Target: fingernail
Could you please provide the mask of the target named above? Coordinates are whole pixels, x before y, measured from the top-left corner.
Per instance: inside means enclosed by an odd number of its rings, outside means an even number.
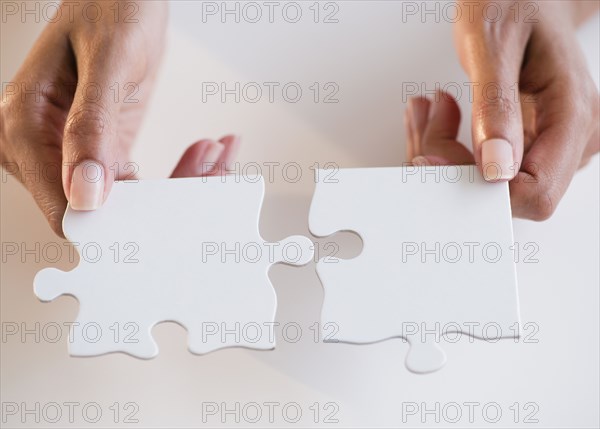
[[[206,174],[215,169],[217,166],[216,164],[218,160],[224,149],[224,146],[220,143],[212,141],[208,141],[202,156],[202,161],[199,166],[199,174]]]
[[[417,156],[412,160],[412,164],[415,166],[430,166],[431,164],[428,160],[428,159],[423,156]]]
[[[482,145],[482,167],[484,179],[491,182],[503,181],[512,179],[515,175],[515,171],[512,145],[507,141],[503,139],[492,139],[485,141]]]
[[[102,165],[94,161],[84,161],[75,167],[72,177],[71,182],[69,202],[72,209],[76,210],[85,211],[95,210],[101,206],[103,202],[104,187],[105,183],[104,173],[104,169]]]

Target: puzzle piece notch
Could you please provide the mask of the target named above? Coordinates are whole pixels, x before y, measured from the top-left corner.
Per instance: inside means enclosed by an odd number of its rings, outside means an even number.
[[[309,263],[312,259],[314,255],[314,244],[311,240],[304,236],[295,235],[286,238],[276,243],[270,243],[266,246],[269,247],[275,245],[273,264],[280,263],[297,266],[303,266]]]
[[[474,321],[498,323],[502,330],[501,338],[515,338],[520,334],[514,331],[515,322],[520,326],[514,262],[512,258],[512,224],[507,183],[490,184],[485,182],[467,166],[452,166],[459,180],[438,180],[440,171],[437,167],[411,168],[409,175],[403,168],[343,169],[336,172],[335,181],[321,180],[329,175],[322,171],[316,173],[317,184],[309,214],[309,229],[316,237],[328,236],[339,231],[353,231],[363,240],[363,252],[354,259],[328,258],[317,263],[316,269],[324,289],[322,320],[338,324],[337,340],[355,344],[366,344],[403,336],[403,324],[417,322],[427,329],[439,322],[464,324],[458,332],[486,340],[481,326],[473,330],[467,325]],[[403,260],[402,243],[423,244],[463,242],[501,243],[505,254],[498,262],[480,265],[461,261],[457,263],[426,263]],[[436,343],[430,344],[414,337],[406,340],[411,344],[406,360],[407,367],[413,372],[424,373],[432,372],[444,365],[446,357]],[[323,322],[323,336],[327,334]]]
[[[80,264],[68,273],[50,267],[39,272],[34,280],[34,292],[42,301],[50,301],[64,294],[74,296],[80,303],[79,315],[71,328],[70,354],[76,356],[91,356],[120,351],[146,360],[157,355],[158,347],[150,332],[157,323],[169,321],[181,324],[188,332],[188,348],[192,353],[202,354],[226,347],[245,347],[263,350],[272,349],[276,343],[272,331],[276,308],[276,295],[268,276],[269,267],[277,262],[299,266],[309,262],[313,255],[313,244],[307,237],[292,236],[275,243],[264,242],[258,231],[258,219],[264,193],[264,181],[230,176],[224,178],[181,179],[164,181],[116,182],[105,206],[94,212],[77,212],[68,208],[64,218],[65,230],[72,241],[78,241],[80,235],[89,240],[105,251],[116,242],[136,243],[140,262],[133,264],[115,263],[110,252],[98,261],[91,262],[81,255],[81,240],[78,249]],[[224,248],[223,254],[249,243],[260,251],[260,258],[222,259],[221,253],[205,260],[205,254],[199,255],[203,238]],[[178,201],[186,202],[186,207],[173,210]]]

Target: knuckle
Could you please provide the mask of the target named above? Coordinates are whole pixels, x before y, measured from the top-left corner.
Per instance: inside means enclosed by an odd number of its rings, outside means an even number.
[[[7,157],[12,158],[23,152],[24,147],[38,147],[52,141],[54,133],[52,106],[42,97],[32,96],[26,96],[20,89],[21,85],[16,85],[14,90],[2,94],[0,101],[0,151],[3,158]],[[41,138],[31,138],[32,134]]]
[[[543,221],[547,220],[554,214],[556,207],[556,202],[551,193],[549,192],[540,192],[534,199],[529,211],[531,219],[537,221]]]
[[[63,236],[62,221],[66,208],[66,203],[62,204],[55,201],[46,200],[41,203],[42,211],[48,222],[53,231],[59,236]]]
[[[481,120],[496,119],[499,117],[512,118],[516,117],[518,113],[517,104],[507,95],[503,94],[493,97],[488,96],[484,93],[482,96],[482,101],[475,107],[474,112],[475,119]]]
[[[65,124],[64,133],[66,137],[76,138],[81,137],[93,137],[100,136],[108,130],[110,125],[109,121],[109,117],[104,109],[103,109],[98,105],[88,104],[78,109],[74,112],[70,114]]]
[[[560,196],[554,179],[555,175],[550,173],[542,174],[540,171],[537,175],[538,181],[534,189],[534,193],[531,195],[529,207],[529,216],[532,220],[539,221],[544,221],[549,219],[555,212]]]
[[[547,220],[554,214],[561,196],[560,187],[555,184],[551,179],[552,176],[546,173],[528,166],[528,171],[523,171],[519,173],[515,181],[510,183],[511,200],[515,216],[539,222]]]
[[[30,191],[52,230],[60,237],[64,237],[62,226],[62,221],[66,208],[67,203],[66,198],[60,198],[53,196],[43,189],[37,188],[33,188],[30,186]]]

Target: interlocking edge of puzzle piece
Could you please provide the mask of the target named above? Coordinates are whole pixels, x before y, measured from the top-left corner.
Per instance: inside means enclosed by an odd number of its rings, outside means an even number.
[[[141,342],[125,346],[105,345],[105,351],[94,351],[82,346],[81,342],[69,341],[69,355],[74,356],[98,356],[111,353],[124,353],[142,359],[150,359],[157,356],[159,349],[151,334],[152,329],[158,324],[165,322],[173,322],[186,329],[188,336],[188,350],[194,354],[206,354],[220,349],[236,347],[260,350],[272,350],[275,346],[275,337],[266,344],[261,344],[262,340],[258,343],[232,344],[225,342],[215,347],[199,347],[195,346],[191,339],[190,328],[178,320],[164,319],[166,320],[158,320],[139,329],[143,337]],[[40,270],[36,275],[33,282],[34,293],[42,302],[49,302],[63,295],[73,296],[79,302],[79,309],[77,318],[71,328],[71,338],[76,323],[85,323],[85,320],[81,320],[81,302],[77,295],[78,290],[73,282],[65,281],[72,272],[76,271],[82,263],[81,257],[79,265],[69,272],[50,267]],[[312,260],[314,253],[314,244],[307,236],[293,235],[276,242],[263,242],[266,245],[278,244],[269,249],[274,252],[266,264],[267,270],[272,266],[279,263],[296,266],[304,266]],[[252,177],[249,183],[256,183],[261,189],[258,217],[262,208],[262,202],[264,198],[264,178]],[[68,220],[75,212],[68,207],[63,218],[63,225],[68,225]],[[267,281],[276,300],[275,290],[271,281],[267,275]],[[269,320],[274,321],[277,308],[275,304]],[[221,178],[209,178],[208,180],[224,183]],[[287,250],[293,246],[296,250],[290,254]],[[72,238],[68,237],[69,241],[75,242]],[[206,177],[198,180],[207,181]],[[260,237],[257,223],[257,232]]]
[[[407,340],[411,345],[406,357],[406,365],[409,370],[416,373],[429,373],[437,370],[443,366],[447,360],[444,351],[437,344],[426,342],[413,342]],[[37,296],[43,301],[50,301],[61,295],[70,295],[77,298],[75,292],[69,290],[61,292],[55,288],[44,291],[40,284],[45,282],[41,279],[46,275],[54,275],[65,272],[52,268],[47,268],[39,272],[34,281],[34,289]],[[294,261],[285,258],[281,251],[286,244],[293,243],[304,242],[304,247],[312,249],[313,242],[306,237],[297,235],[283,239],[279,243],[285,245],[280,248],[275,262],[270,265],[277,263],[282,263],[301,266],[307,264],[312,258],[312,253],[307,252],[304,258]],[[169,321],[181,324],[175,320],[166,320],[157,322],[148,328],[150,338],[153,345],[152,351],[141,356],[121,350],[109,351],[105,353],[121,352],[146,359],[154,357],[158,354],[158,347],[151,336],[150,332],[156,324]],[[237,345],[225,345],[208,352],[224,348],[233,347],[246,347]],[[334,230],[323,235],[316,235],[321,237],[330,235],[338,231]],[[70,355],[77,356],[88,356],[90,355],[79,354],[75,351]],[[260,350],[268,350],[274,348],[274,341],[273,346],[269,348],[260,348]],[[367,343],[353,343],[350,341],[342,341],[353,344],[369,344]],[[192,349],[188,347],[193,354],[203,354],[205,353],[195,353]],[[360,233],[353,231],[355,233],[364,240]],[[92,354],[92,356],[97,356],[100,354]],[[384,341],[388,339],[382,339],[379,341]],[[319,173],[315,171],[316,176]]]
[[[395,339],[400,339],[410,344],[405,360],[405,365],[408,370],[416,374],[426,374],[435,372],[442,368],[447,362],[447,356],[443,349],[434,341],[418,341],[402,335],[394,335],[373,341],[359,341],[331,339],[323,342],[336,343],[343,343],[357,345],[367,345]],[[362,240],[364,252],[365,238],[361,233],[350,228],[334,228],[324,219],[320,219],[315,214],[314,206],[318,205],[319,194],[319,187],[320,183],[332,184],[337,182],[327,181],[332,177],[328,169],[317,169],[315,173],[316,188],[311,203],[309,214],[309,229],[312,234],[321,238],[330,236],[339,232],[351,232],[357,235]],[[520,317],[518,314],[518,322],[513,336],[503,336],[499,338],[511,338],[518,339],[521,335],[521,329]],[[449,331],[444,334],[460,333],[479,340],[487,340],[482,336],[463,331],[453,332]],[[323,258],[316,262],[316,271],[325,293],[327,293],[325,284],[319,271],[320,264]],[[322,336],[325,338],[331,333],[326,330],[327,323],[321,323]],[[327,260],[332,263],[343,261],[342,259],[330,256]],[[509,195],[507,183],[503,183],[507,197]],[[347,169],[350,170],[372,170],[368,168]],[[394,169],[399,169],[407,167],[386,167]],[[348,261],[360,257],[360,254],[354,258],[347,259]],[[409,166],[408,168],[415,169],[422,168]],[[517,294],[517,312],[519,307]],[[511,226],[511,237],[512,235],[512,224]],[[443,167],[433,167],[438,169]]]

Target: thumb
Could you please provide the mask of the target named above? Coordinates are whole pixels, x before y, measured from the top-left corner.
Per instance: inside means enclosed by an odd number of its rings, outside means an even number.
[[[485,180],[493,182],[511,180],[518,172],[523,154],[523,124],[519,96],[519,79],[526,41],[524,36],[515,29],[504,33],[505,40],[498,40],[498,36],[489,34],[479,36],[482,43],[470,44],[459,51],[463,65],[473,86],[472,129],[473,153]],[[470,38],[465,36],[466,41]]]
[[[83,71],[80,75],[73,101],[65,123],[62,148],[63,161],[62,166],[62,176],[64,192],[71,207],[76,210],[95,210],[102,205],[112,186],[115,174],[114,170],[118,157],[118,139],[117,128],[120,105],[111,98],[109,88],[110,82],[119,78],[108,73],[102,75],[101,61],[95,61],[91,68],[89,64],[82,67]],[[91,72],[92,67],[96,67],[96,71]]]

